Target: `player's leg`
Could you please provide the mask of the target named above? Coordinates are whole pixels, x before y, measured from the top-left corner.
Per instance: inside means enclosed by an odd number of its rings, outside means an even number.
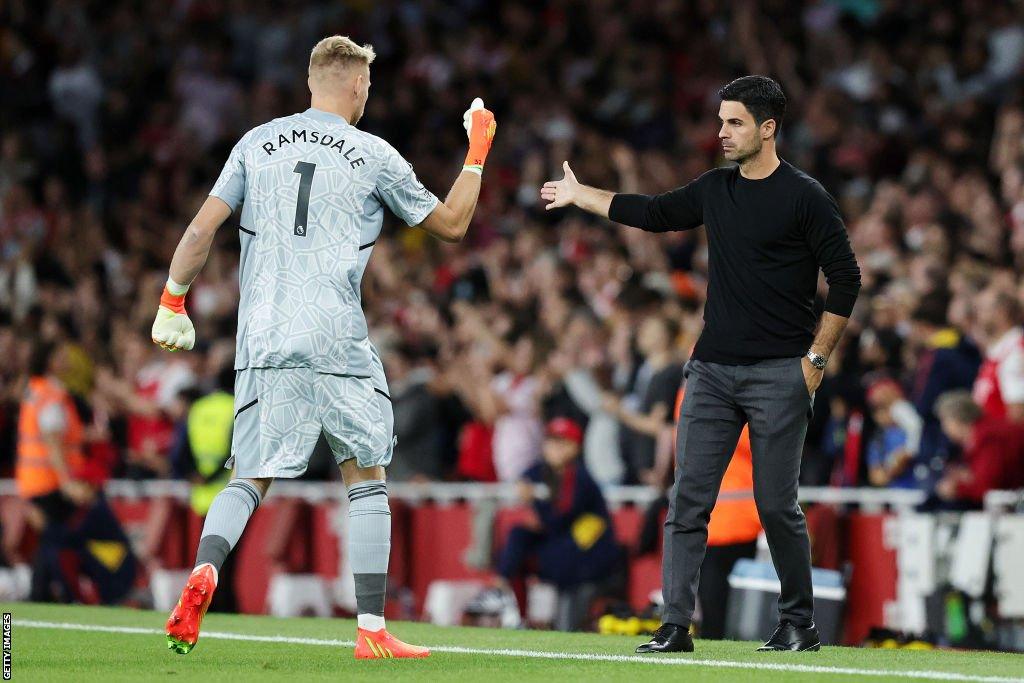
[[[384,468],[390,463],[394,444],[392,433],[393,419],[390,400],[381,376],[374,382],[364,379],[326,375],[321,376],[324,433],[340,467],[349,500],[347,550],[354,575],[358,624],[355,657],[360,658],[428,657],[430,650],[404,643],[390,635],[386,629],[384,611],[391,532],[391,519]]]
[[[347,549],[354,576],[358,626],[374,632],[384,628],[384,608],[390,547],[391,519],[384,468],[379,466],[359,468],[354,458],[340,464],[349,500],[348,517]]]
[[[249,519],[255,512],[272,483],[273,478],[234,478],[218,494],[212,503],[205,519],[194,565],[197,569],[205,565],[211,565],[218,575],[228,555],[237,544]]]
[[[220,571],[228,555],[238,542],[249,519],[257,508],[273,480],[269,478],[251,479],[235,478],[216,496],[206,516],[194,566],[177,604],[168,619],[166,627],[167,647],[181,654],[187,654],[197,643],[201,623],[212,601],[219,579]]]
[[[234,467],[235,477],[215,498],[205,519],[194,567],[177,605],[168,620],[166,628],[168,647],[181,654],[187,653],[196,645],[202,620],[212,599],[224,561],[238,543],[249,520],[255,512],[275,477],[295,477],[303,472],[319,433],[319,422],[314,398],[309,388],[316,375],[301,369],[248,369],[236,372],[235,393],[235,418],[232,435],[232,455],[225,466]]]

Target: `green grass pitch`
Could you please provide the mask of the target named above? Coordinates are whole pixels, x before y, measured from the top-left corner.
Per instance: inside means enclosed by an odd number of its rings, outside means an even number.
[[[154,612],[111,608],[16,603],[0,605],[1,611],[13,613],[12,654],[13,680],[108,681],[170,680],[191,681],[252,680],[387,680],[443,680],[464,683],[510,681],[608,681],[669,680],[706,681],[881,681],[885,680],[1024,681],[1024,655],[971,652],[881,650],[828,647],[817,653],[755,653],[756,643],[698,641],[695,654],[646,657],[631,655],[640,638],[533,631],[514,631],[474,628],[443,628],[426,624],[393,622],[388,626],[399,639],[436,648],[428,660],[353,660],[354,621],[335,619],[283,619],[259,616],[208,614],[200,641],[190,654],[183,656],[168,651],[161,631],[166,615]]]

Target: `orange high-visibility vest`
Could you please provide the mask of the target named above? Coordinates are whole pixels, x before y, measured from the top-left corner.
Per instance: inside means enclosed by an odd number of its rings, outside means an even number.
[[[61,437],[63,457],[69,472],[73,473],[81,466],[82,457],[83,428],[74,403],[67,391],[58,383],[45,377],[31,377],[20,408],[17,456],[15,474],[18,491],[22,497],[27,498],[48,494],[58,489],[60,485],[56,469],[52,465],[49,449],[39,425],[39,415],[42,410],[54,404],[61,405],[65,416],[65,426]]]
[[[708,546],[715,546],[746,543],[756,540],[761,530],[761,526],[753,495],[752,454],[750,443],[748,426],[744,426],[732,458],[724,474],[717,502],[711,513],[708,529]],[[676,422],[678,426],[681,405],[685,391],[681,388],[677,396],[675,411]]]

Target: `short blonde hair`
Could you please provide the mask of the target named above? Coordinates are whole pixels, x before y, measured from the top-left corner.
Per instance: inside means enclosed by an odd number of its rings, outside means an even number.
[[[375,60],[375,52],[371,45],[360,46],[346,36],[335,35],[320,40],[314,47],[310,55],[309,70],[312,74],[314,69],[345,69],[350,66],[358,64],[364,64],[368,65]]]

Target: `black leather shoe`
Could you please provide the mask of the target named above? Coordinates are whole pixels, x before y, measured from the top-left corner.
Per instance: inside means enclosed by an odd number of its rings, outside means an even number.
[[[635,652],[639,654],[652,653],[688,652],[694,652],[693,641],[688,628],[679,625],[666,623],[661,625],[654,634],[650,641],[637,647]]]
[[[798,627],[787,621],[782,621],[772,636],[758,651],[818,651],[820,647],[820,641],[817,629],[813,623],[808,627]]]

